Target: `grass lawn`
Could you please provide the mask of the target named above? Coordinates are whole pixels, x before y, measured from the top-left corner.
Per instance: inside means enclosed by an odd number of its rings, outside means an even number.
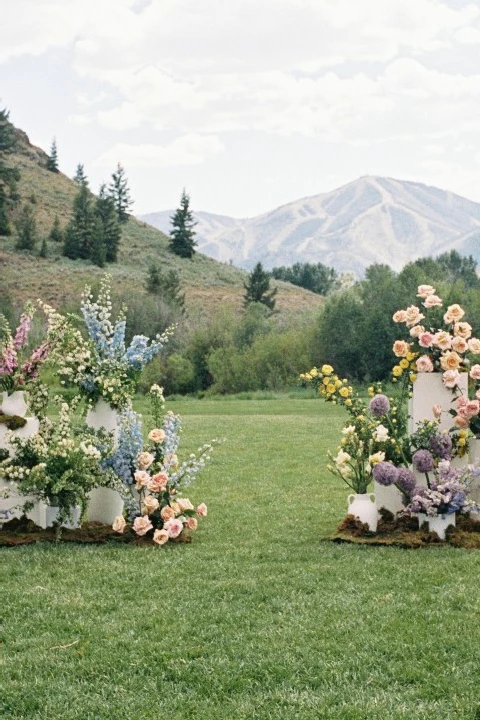
[[[345,513],[347,489],[325,471],[327,449],[335,450],[343,411],[315,400],[281,398],[276,400],[192,400],[169,404],[185,418],[182,446],[187,453],[213,437],[227,438],[215,451],[213,463],[188,494],[194,502],[206,502],[210,511],[190,545],[144,548],[121,546],[29,546],[1,550],[1,613],[0,718],[7,720],[70,720],[247,719],[458,720],[480,718],[480,553],[439,547],[415,551],[333,544],[326,540]]]

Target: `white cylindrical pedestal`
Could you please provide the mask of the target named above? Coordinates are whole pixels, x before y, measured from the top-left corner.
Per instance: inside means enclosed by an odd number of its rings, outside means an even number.
[[[448,411],[453,408],[454,395],[452,391],[444,386],[441,373],[418,373],[417,378],[413,385],[413,396],[409,405],[409,418],[408,431],[410,435],[417,430],[419,422],[426,420],[432,421],[436,418],[433,411],[433,405],[440,405],[442,409],[439,431],[448,431],[452,426],[452,417]],[[458,388],[464,396],[468,398],[468,373],[460,373]]]
[[[44,529],[52,526],[57,522],[59,509],[58,507],[48,505],[42,501],[38,501],[33,509],[29,512],[27,514],[28,519],[32,520],[36,525]],[[81,510],[79,506],[75,506],[72,511],[72,520],[66,520],[61,526],[67,529],[74,529],[80,527],[80,522]]]
[[[87,512],[87,520],[92,521],[101,522],[107,524],[112,524],[114,519],[123,512],[123,500],[118,492],[107,488],[97,488],[89,493],[89,502]],[[118,418],[117,411],[102,399],[99,399],[93,408],[88,411],[86,419],[86,424],[97,430],[101,428],[113,433],[114,443],[116,445],[118,441]]]
[[[402,501],[402,494],[395,485],[385,486],[375,481],[374,483],[375,501],[377,509],[379,512],[383,507],[395,516],[400,512],[406,508]]]

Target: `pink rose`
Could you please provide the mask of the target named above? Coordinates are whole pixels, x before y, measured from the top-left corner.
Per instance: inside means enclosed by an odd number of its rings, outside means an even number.
[[[419,357],[416,361],[417,372],[433,372],[434,368],[431,359],[426,355],[424,355]]]
[[[393,353],[398,357],[405,357],[409,351],[409,347],[410,347],[408,343],[402,340],[396,340],[393,345]]]
[[[429,332],[425,332],[418,336],[418,341],[420,346],[424,348],[428,348],[433,344],[434,340],[435,339],[433,334]]]
[[[471,367],[470,373],[469,373],[471,378],[475,380],[480,380],[480,364],[476,364]]]
[[[410,336],[414,338],[418,338],[419,336],[425,332],[425,327],[421,325],[417,325],[413,327],[412,327],[409,332]]]
[[[466,322],[459,322],[455,324],[453,329],[454,335],[459,336],[467,340],[471,337],[472,328],[470,324]]]
[[[432,294],[432,295],[427,296],[424,303],[423,304],[425,308],[430,309],[434,307],[437,307],[442,305],[442,300],[437,296]]]
[[[165,544],[169,540],[169,536],[168,532],[164,529],[156,529],[153,536],[153,540],[156,544],[161,545]]]
[[[169,506],[164,506],[166,507],[163,507],[160,513],[161,518],[165,522],[175,517],[175,513],[173,509]]]
[[[468,340],[468,346],[470,351],[474,354],[480,354],[480,340],[476,338],[472,338]]]
[[[452,338],[450,334],[445,331],[440,331],[435,334],[435,344],[442,350],[446,350],[451,348]]]
[[[137,535],[144,536],[147,532],[153,528],[153,526],[149,519],[148,515],[143,515],[139,517],[136,517],[133,524],[133,528]]]
[[[406,323],[408,327],[418,324],[425,316],[421,313],[418,307],[412,305],[412,306],[408,307],[406,311]]]
[[[134,473],[134,477],[136,482],[135,488],[139,490],[143,487],[147,486],[150,480],[150,475],[144,470],[138,470]]]
[[[142,503],[144,503],[143,512],[145,514],[150,514],[156,510],[157,510],[159,506],[159,502],[157,498],[156,498],[151,495],[147,495]]]
[[[460,375],[457,369],[450,369],[443,373],[442,379],[445,386],[446,387],[451,389],[458,385]]]
[[[430,285],[423,284],[418,286],[417,293],[417,297],[423,298],[427,298],[429,296],[433,295],[435,292],[435,288],[434,288]]]
[[[444,323],[454,323],[460,321],[465,314],[465,311],[457,304],[453,304],[447,308],[447,310],[444,316]]]
[[[461,354],[465,353],[468,349],[468,344],[466,340],[462,337],[460,336],[455,336],[452,341],[452,349],[458,353],[462,353]]]
[[[148,439],[157,444],[162,443],[165,439],[166,435],[164,430],[155,428],[156,429],[152,429],[148,435]]]
[[[113,530],[118,533],[123,533],[125,528],[126,524],[125,518],[122,516],[117,516],[114,520],[112,527]]]
[[[194,517],[187,517],[186,522],[185,520],[185,525],[188,530],[194,531],[196,530],[198,526],[198,522],[196,518]]]
[[[203,503],[199,505],[196,510],[198,516],[201,517],[206,517],[207,515],[207,506],[204,504],[206,503]]]
[[[466,409],[469,414],[470,418],[476,415],[480,412],[480,404],[478,400],[469,400],[466,406]]]
[[[178,537],[181,533],[183,529],[183,524],[180,520],[176,519],[171,519],[166,522],[164,526],[164,530],[169,534],[169,538],[174,538]]]
[[[435,419],[440,419],[442,414],[442,406],[438,404],[434,404],[432,408],[432,411]]]
[[[469,399],[462,395],[456,399],[455,404],[457,411],[458,411],[462,408],[466,407],[468,400]]]
[[[191,510],[195,509],[191,502],[188,498],[178,498],[178,505],[182,513],[186,510]]]
[[[399,323],[407,322],[406,321],[407,317],[406,316],[406,311],[404,310],[399,310],[394,313],[393,317],[393,321]]]
[[[151,453],[143,451],[139,453],[137,457],[137,466],[142,470],[147,469],[153,462],[155,458]]]
[[[148,490],[155,493],[163,492],[165,489],[169,479],[167,473],[161,472],[152,476],[147,486]]]

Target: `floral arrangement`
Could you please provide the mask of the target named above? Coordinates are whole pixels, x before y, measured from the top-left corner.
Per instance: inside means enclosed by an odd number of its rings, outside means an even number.
[[[162,421],[161,416],[164,405],[162,389],[154,384],[150,390],[150,397],[155,427],[148,433],[148,443],[140,445],[141,427],[139,416],[134,413],[123,414],[117,451],[113,454],[111,464],[125,485],[124,496],[128,519],[134,532],[139,536],[149,536],[156,545],[163,545],[169,541],[187,538],[198,526],[198,518],[207,516],[207,506],[203,503],[195,508],[189,498],[183,496],[183,490],[191,484],[199,471],[210,458],[213,443],[202,445],[197,454],[193,453],[181,464],[177,454],[180,438],[181,421],[179,416],[167,411]],[[113,528],[116,532],[123,533],[128,524],[124,516],[119,516],[114,520]]]
[[[458,387],[460,372],[468,370],[470,365],[468,357],[469,353],[480,354],[480,340],[472,336],[472,326],[464,320],[465,311],[457,304],[449,305],[445,312],[440,311],[444,301],[435,294],[435,288],[429,285],[420,285],[416,295],[423,300],[423,310],[414,304],[405,310],[399,310],[392,315],[394,322],[404,324],[408,332],[409,340],[401,339],[394,342],[393,351],[399,362],[393,369],[393,375],[396,380],[408,370],[410,382],[414,382],[418,373],[442,372],[444,387],[454,390]],[[474,366],[471,371],[471,376],[480,379],[480,366]]]
[[[20,494],[32,496],[36,499],[59,508],[58,522],[60,524],[70,517],[75,506],[81,506],[81,517],[85,514],[87,506],[87,493],[95,487],[107,485],[112,482],[112,474],[101,467],[99,463],[103,455],[98,448],[100,436],[95,431],[86,429],[75,434],[72,425],[72,414],[78,403],[78,398],[74,399],[70,405],[57,396],[55,400],[59,406],[59,419],[54,423],[46,419],[42,421],[39,433],[26,438],[11,436],[10,441],[15,449],[15,454],[0,463],[0,477],[13,486]],[[105,453],[111,452],[111,448],[105,435],[102,440]],[[24,510],[30,509],[34,503],[25,503]]]
[[[59,374],[62,384],[69,384],[78,387],[81,394],[93,403],[102,398],[115,409],[123,409],[129,406],[142,370],[162,349],[172,332],[171,328],[161,335],[152,340],[143,335],[135,335],[127,348],[125,338],[126,324],[124,307],[116,321],[112,320],[111,277],[107,275],[102,280],[97,299],[94,300],[90,287],[86,286],[82,297],[81,312],[87,336],[85,340],[79,331],[71,327],[64,333],[65,341],[56,356]],[[52,308],[44,306],[51,328],[64,327],[66,320]]]
[[[33,305],[28,302],[13,335],[6,317],[0,314],[0,331],[2,338],[0,349],[0,388],[10,394],[16,390],[22,390],[37,378],[40,368],[48,358],[56,341],[50,336],[29,355],[23,356],[28,345],[28,341],[35,309]]]

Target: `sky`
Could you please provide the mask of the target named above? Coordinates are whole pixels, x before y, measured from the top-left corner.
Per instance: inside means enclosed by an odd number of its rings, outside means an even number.
[[[135,204],[132,211],[138,214],[177,207],[184,187],[189,194],[191,208],[240,218],[254,216],[300,198],[329,191],[365,175],[380,175],[432,184],[480,202],[480,0],[165,0],[18,0],[3,4],[0,31],[0,106],[9,108],[11,121],[27,133],[31,142],[48,152],[55,137],[61,171],[72,177],[79,162],[83,164],[93,190],[109,179],[118,162],[124,166]]]

